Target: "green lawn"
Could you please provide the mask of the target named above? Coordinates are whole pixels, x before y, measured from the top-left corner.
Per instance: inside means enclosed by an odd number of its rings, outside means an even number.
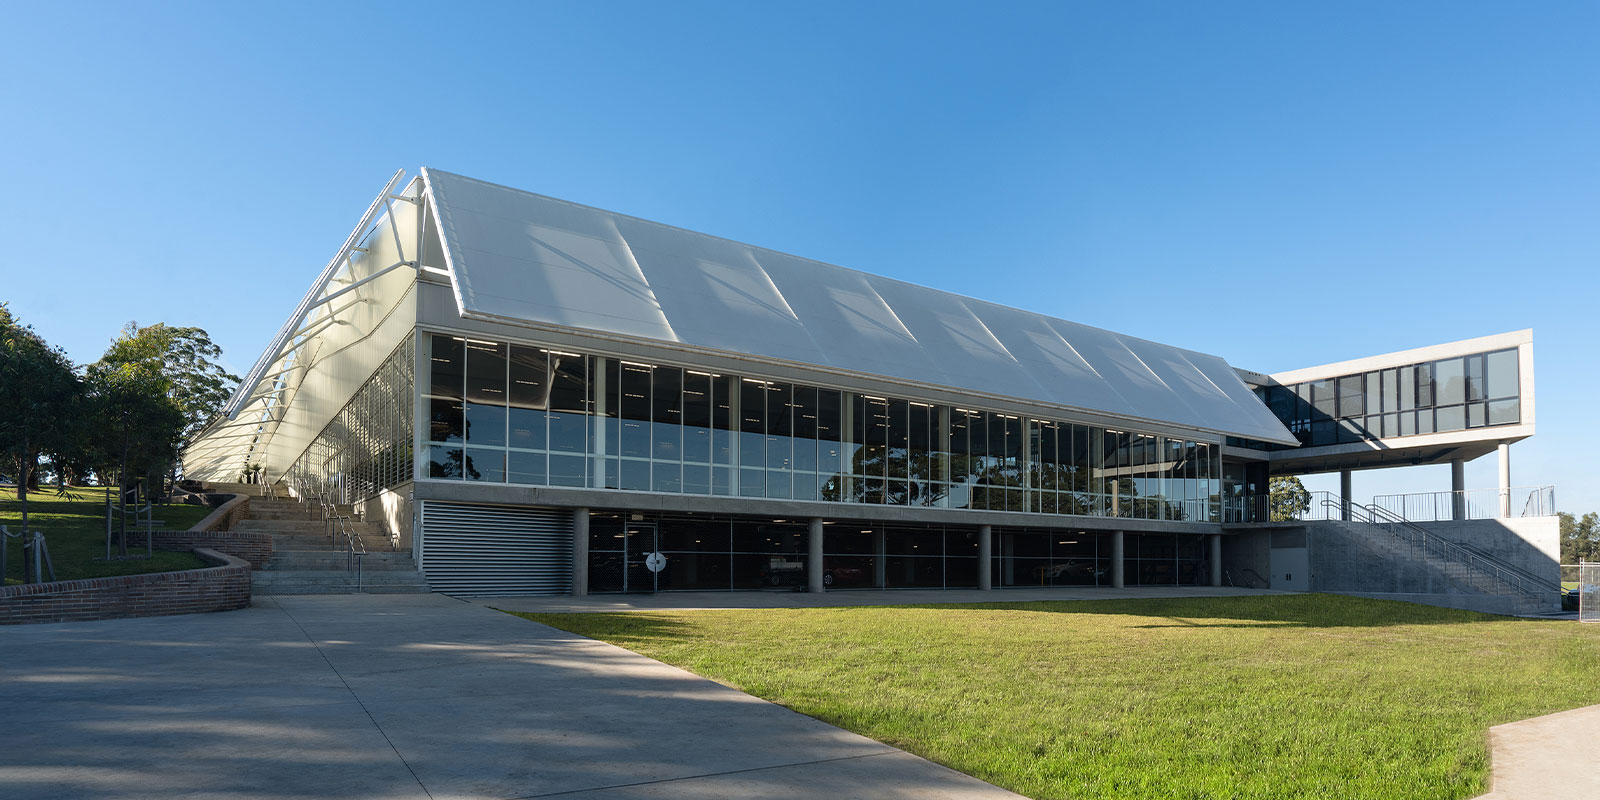
[[[1469,798],[1485,790],[1489,771],[1485,730],[1491,725],[1600,702],[1600,626],[1499,617],[1402,603],[1326,595],[805,609],[521,615],[533,620],[626,647],[1035,798],[1371,798],[1378,800]]]
[[[104,489],[90,488],[72,489],[82,500],[69,500],[56,496],[54,487],[29,496],[29,529],[44,533],[58,580],[64,580],[201,568],[206,563],[189,552],[156,552],[152,558],[105,562]],[[156,506],[154,517],[165,521],[167,530],[186,530],[210,513],[211,508],[195,505]],[[15,488],[10,486],[0,504],[0,521],[14,533],[21,531],[21,505],[15,498]],[[20,583],[23,576],[21,539],[8,539],[6,583]],[[144,554],[143,534],[130,537],[129,553]]]

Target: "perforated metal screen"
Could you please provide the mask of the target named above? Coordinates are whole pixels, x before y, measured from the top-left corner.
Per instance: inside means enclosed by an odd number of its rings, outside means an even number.
[[[506,595],[557,595],[571,592],[573,528],[573,518],[570,510],[527,508],[425,501],[421,503],[422,523],[422,569],[434,591],[452,595],[475,596]]]

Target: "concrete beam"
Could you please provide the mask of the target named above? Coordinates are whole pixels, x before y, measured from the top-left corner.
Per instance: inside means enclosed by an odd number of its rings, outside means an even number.
[[[522,506],[616,510],[643,513],[682,513],[803,518],[818,516],[832,520],[921,523],[961,526],[988,525],[1073,531],[1108,532],[1114,528],[1136,532],[1183,533],[1217,533],[1222,527],[1216,523],[960,509],[947,509],[766,498],[744,498],[680,494],[667,494],[620,490],[522,486],[505,484],[421,479],[415,482],[415,499]]]

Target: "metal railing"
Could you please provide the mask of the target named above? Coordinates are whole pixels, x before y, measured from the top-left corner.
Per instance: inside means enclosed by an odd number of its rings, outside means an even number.
[[[1346,503],[1340,496],[1327,492],[1315,492],[1312,505],[1300,519],[1311,520],[1344,520],[1348,509],[1348,522],[1363,523],[1350,529],[1360,531],[1369,531],[1411,551],[1412,557],[1436,564],[1449,580],[1492,594],[1512,594],[1543,600],[1560,596],[1560,586],[1535,577],[1502,561],[1451,541],[1415,524],[1399,514],[1376,504]]]
[[[0,525],[0,585],[4,584],[5,577],[8,573],[6,554],[9,548],[9,539],[21,539],[22,547],[24,583],[36,583],[55,582],[56,575],[43,533],[38,531],[11,533],[6,525]]]
[[[1380,495],[1373,496],[1373,504],[1411,521],[1440,521],[1552,516],[1556,511],[1553,486],[1500,488],[1422,493]]]
[[[337,499],[327,482],[292,472],[288,479],[292,493],[306,506],[308,515],[320,516],[329,535],[330,544],[337,546],[342,538],[347,558],[347,571],[354,572],[356,577],[356,591],[362,591],[364,558],[368,553],[365,543],[359,532],[353,528],[351,514],[341,514]]]
[[[1306,508],[1294,514],[1293,518],[1297,520],[1311,521],[1330,520],[1343,520],[1342,507],[1343,500],[1338,495],[1325,491],[1309,492],[1310,500]]]
[[[353,571],[356,576],[356,591],[361,592],[363,579],[363,560],[367,552],[365,545],[358,533],[352,530],[349,523],[350,517],[346,515],[339,515],[334,517],[337,522],[338,528],[344,537],[347,555],[347,571]]]

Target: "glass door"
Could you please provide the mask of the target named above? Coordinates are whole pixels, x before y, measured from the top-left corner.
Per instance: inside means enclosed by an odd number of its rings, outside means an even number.
[[[647,564],[647,557],[658,550],[658,537],[656,525],[652,523],[628,523],[624,535],[625,549],[623,591],[630,593],[652,593],[656,591],[658,574],[650,570]]]

